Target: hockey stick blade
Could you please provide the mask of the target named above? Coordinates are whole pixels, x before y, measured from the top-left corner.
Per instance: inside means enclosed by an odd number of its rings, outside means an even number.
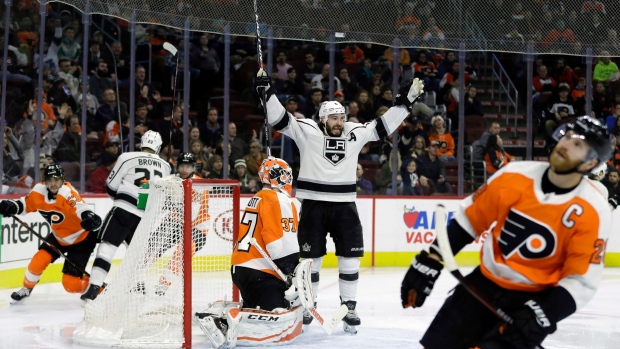
[[[177,56],[176,55],[178,51],[176,47],[168,42],[164,42],[163,47],[166,51],[170,52],[173,56]]]
[[[515,326],[513,318],[500,308],[495,305],[483,294],[478,291],[460,272],[456,263],[449,240],[447,230],[447,213],[444,205],[438,204],[435,213],[435,218],[437,235],[437,239],[444,265],[466,290],[484,306],[502,320],[512,326]],[[527,338],[520,328],[516,327],[517,331],[527,343]],[[537,345],[534,349],[544,349],[541,345]]]

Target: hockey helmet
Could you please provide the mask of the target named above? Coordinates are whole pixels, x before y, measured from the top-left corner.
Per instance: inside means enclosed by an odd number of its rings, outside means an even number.
[[[146,132],[142,135],[141,142],[141,148],[148,148],[153,150],[157,154],[159,154],[162,143],[162,139],[159,133],[155,131],[150,130]]]
[[[48,165],[50,166],[45,167],[44,174],[44,180],[47,180],[53,178],[60,178],[63,182],[65,174],[64,169],[59,165]]]
[[[277,188],[290,197],[292,193],[292,184],[293,176],[291,167],[289,166],[287,162],[279,158],[271,157],[264,160],[261,165],[258,172],[262,183],[273,188]]]
[[[345,116],[345,122],[346,120],[346,116],[345,109],[339,102],[335,101],[327,101],[322,103],[320,108],[319,111],[319,117],[320,121],[324,123],[328,116],[334,114],[344,114]]]
[[[599,163],[603,163],[610,159],[613,153],[615,144],[612,144],[610,136],[606,125],[601,124],[598,120],[587,115],[579,117],[574,121],[562,125],[555,130],[552,137],[555,142],[559,142],[561,138],[565,136],[570,131],[574,132],[571,137],[576,137],[585,140],[588,144],[590,148],[585,160],[586,162],[596,158],[599,159]]]
[[[196,157],[191,153],[180,153],[177,159],[177,165],[186,164],[195,165],[196,163]]]

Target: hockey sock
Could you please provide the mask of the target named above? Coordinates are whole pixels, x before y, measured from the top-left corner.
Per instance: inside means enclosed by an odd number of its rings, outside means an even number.
[[[52,255],[44,249],[40,249],[33,257],[28,266],[26,270],[24,279],[23,283],[24,287],[29,288],[33,288],[38,283],[43,272],[52,261]]]
[[[90,280],[90,284],[94,285],[101,286],[110,269],[112,260],[119,246],[115,246],[106,241],[102,241],[99,246],[97,252],[96,256],[91,273]]]
[[[339,284],[340,294],[342,301],[347,301],[356,299],[358,281],[359,277],[360,259],[359,257],[354,257],[350,258],[339,256],[338,255],[339,276]]]
[[[65,290],[70,293],[84,293],[88,287],[89,283],[89,278],[87,277],[80,278],[76,276],[67,274],[63,274],[62,280],[62,284]]]
[[[313,293],[314,297],[314,301],[316,302],[319,286],[319,279],[320,281],[319,272],[320,271],[322,264],[322,257],[318,258],[314,258],[312,259],[313,261],[311,269],[311,280]]]

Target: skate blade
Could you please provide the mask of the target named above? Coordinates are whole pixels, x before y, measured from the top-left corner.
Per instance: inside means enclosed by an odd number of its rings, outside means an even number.
[[[25,300],[27,298],[23,298],[25,299],[18,300],[11,299],[10,305],[21,305],[25,303]]]
[[[308,329],[310,325],[303,324],[302,327],[302,332],[306,332]]]
[[[343,322],[343,327],[344,331],[353,335],[357,334],[357,326],[352,326],[347,324]]]

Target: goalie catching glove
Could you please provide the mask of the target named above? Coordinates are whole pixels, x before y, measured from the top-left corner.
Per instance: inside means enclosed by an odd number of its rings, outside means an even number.
[[[443,266],[440,262],[434,259],[430,258],[426,251],[423,251],[414,258],[414,259],[402,282],[401,289],[401,298],[403,309],[411,306],[415,308],[422,306],[427,296],[429,296],[440,273]]]
[[[19,209],[17,204],[12,200],[4,200],[0,202],[0,214],[4,217],[11,217],[17,214],[18,214]]]
[[[87,212],[83,212],[81,216],[82,220],[80,224],[83,229],[87,231],[93,231],[97,230],[101,227],[102,221],[100,217],[98,215],[91,211],[85,211]]]
[[[408,109],[410,109],[412,105],[419,96],[424,93],[424,83],[420,79],[416,78],[404,84],[403,84],[395,98],[395,105],[404,105]]]

